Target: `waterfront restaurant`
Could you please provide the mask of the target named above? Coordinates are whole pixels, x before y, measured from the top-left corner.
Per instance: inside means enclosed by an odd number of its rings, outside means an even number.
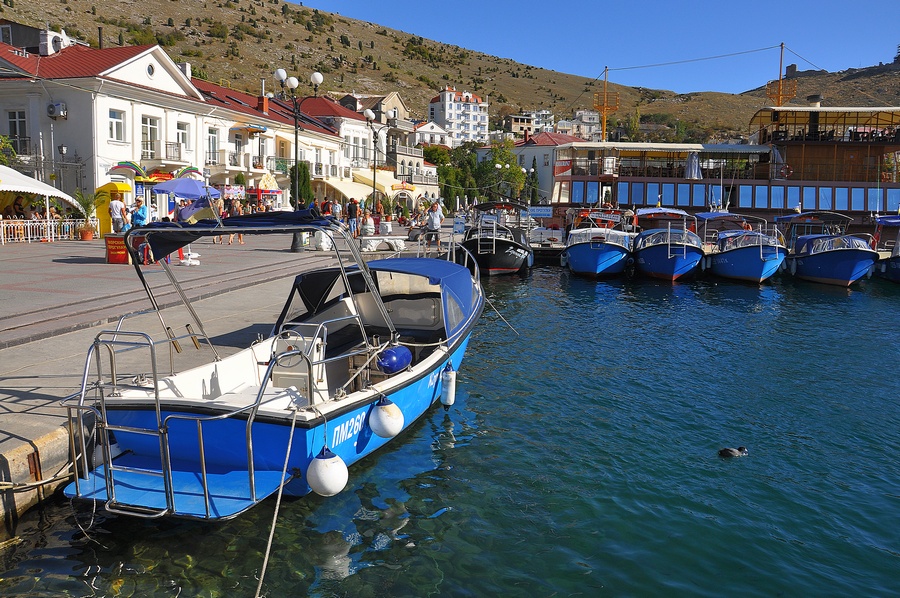
[[[621,142],[574,142],[558,146],[554,150],[552,203],[558,216],[570,206],[608,203],[622,207],[665,205],[698,212],[719,206],[768,218],[791,211],[823,210],[844,212],[862,221],[878,213],[897,213],[900,208],[900,108],[829,108],[817,106],[764,107],[751,118],[751,141],[763,143],[739,144],[684,144]]]

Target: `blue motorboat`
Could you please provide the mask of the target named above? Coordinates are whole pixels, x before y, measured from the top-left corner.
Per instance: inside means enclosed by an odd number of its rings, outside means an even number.
[[[879,254],[871,246],[872,242],[871,235],[847,235],[847,227],[853,218],[834,212],[816,211],[777,217],[776,222],[782,229],[789,251],[785,263],[790,273],[800,279],[845,287],[872,273]]]
[[[705,254],[701,262],[701,269],[719,277],[756,283],[761,283],[776,273],[782,265],[786,256],[786,249],[779,230],[770,228],[766,220],[758,217],[735,214],[725,211],[701,212],[695,215],[699,224],[698,233],[703,240]]]
[[[567,224],[568,232],[565,249],[561,255],[561,263],[575,274],[592,277],[608,277],[622,274],[633,261],[631,257],[632,244],[636,233],[631,230],[632,226],[631,218],[633,214],[620,210],[609,209],[595,210],[583,210],[569,209],[567,216]]]
[[[637,270],[647,276],[669,281],[673,281],[693,275],[698,270],[703,253],[702,241],[696,233],[696,220],[683,210],[672,208],[651,207],[638,209],[636,213],[638,225],[644,229],[633,240],[633,255]]]
[[[876,216],[876,228],[873,237],[873,246],[879,254],[879,260],[875,266],[875,275],[894,282],[900,282],[900,215]]]
[[[69,498],[100,502],[111,513],[149,518],[168,517],[208,520],[233,518],[278,491],[298,497],[311,491],[328,497],[341,491],[349,479],[347,467],[392,441],[437,402],[452,405],[457,371],[485,301],[476,267],[440,259],[399,257],[366,262],[345,225],[310,210],[295,212],[270,212],[195,223],[157,223],[128,232],[125,244],[132,250],[136,270],[154,307],[160,305],[145,275],[146,263],[158,260],[176,287],[178,283],[163,257],[200,238],[232,234],[320,233],[334,239],[326,259],[321,252],[309,252],[310,268],[295,275],[283,308],[269,335],[227,355],[207,334],[198,315],[182,293],[191,322],[179,336],[167,322],[168,310],[154,309],[160,331],[129,330],[122,321],[116,329],[99,333],[91,346],[80,392],[62,402],[69,412],[73,454],[78,455],[75,480],[63,490]],[[181,369],[178,365],[186,343],[210,353],[206,360],[191,350],[192,363]]]

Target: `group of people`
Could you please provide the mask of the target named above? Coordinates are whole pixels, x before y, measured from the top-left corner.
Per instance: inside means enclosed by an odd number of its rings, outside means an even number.
[[[112,198],[109,204],[109,213],[112,223],[113,233],[120,233],[127,232],[132,226],[136,227],[145,225],[149,220],[149,212],[142,197],[137,197],[135,201],[135,207],[128,211],[120,193],[112,194]]]
[[[351,235],[355,238],[362,236],[372,236],[376,234],[377,225],[384,217],[385,212],[381,201],[376,201],[374,205],[374,211],[366,207],[362,207],[357,199],[351,197],[346,207],[346,221]],[[436,200],[429,206],[428,210],[419,210],[407,223],[411,229],[422,228],[425,235],[426,245],[429,249],[434,242],[438,250],[441,250],[440,230],[444,220],[444,214],[439,204]],[[341,220],[340,203],[327,200],[322,202],[320,210],[324,215],[330,215]],[[398,203],[395,207],[394,212],[396,220],[402,224],[401,219],[403,212],[403,207]]]

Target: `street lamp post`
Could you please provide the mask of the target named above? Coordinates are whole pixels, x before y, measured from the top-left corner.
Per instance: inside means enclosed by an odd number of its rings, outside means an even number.
[[[296,94],[296,90],[299,85],[299,81],[295,76],[288,77],[285,69],[280,68],[275,71],[274,76],[281,86],[283,98],[290,98],[293,110],[294,130],[294,147],[293,184],[292,193],[295,204],[295,211],[301,210],[299,192],[299,159],[300,103]],[[323,82],[323,75],[317,71],[310,75],[310,80],[314,88],[314,95],[317,94],[318,86]],[[299,233],[294,233],[290,252],[299,252],[302,245],[302,240]]]
[[[376,172],[377,162],[378,140],[380,132],[390,127],[390,123],[376,129],[374,125],[375,113],[370,109],[366,109],[363,113],[366,119],[367,124],[373,133],[372,182],[372,204],[369,208],[374,211],[376,195]],[[395,119],[397,114],[397,109],[390,109],[387,114],[389,119]]]

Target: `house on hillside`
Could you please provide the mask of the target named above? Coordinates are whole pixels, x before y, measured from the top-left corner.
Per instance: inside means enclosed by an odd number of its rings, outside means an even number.
[[[452,147],[456,147],[467,142],[487,143],[488,139],[489,126],[488,113],[489,104],[487,99],[467,91],[460,92],[449,86],[443,89],[430,101],[428,120],[434,122],[449,133]]]

